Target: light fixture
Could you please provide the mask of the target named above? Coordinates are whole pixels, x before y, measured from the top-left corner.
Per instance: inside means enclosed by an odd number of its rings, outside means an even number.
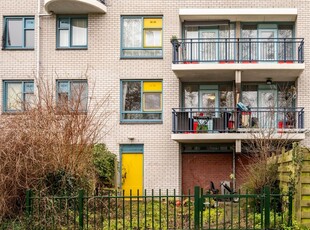
[[[134,137],[128,137],[129,140],[132,141],[134,140]]]
[[[271,85],[272,83],[272,79],[270,78],[269,77],[266,81],[266,82],[267,85]]]

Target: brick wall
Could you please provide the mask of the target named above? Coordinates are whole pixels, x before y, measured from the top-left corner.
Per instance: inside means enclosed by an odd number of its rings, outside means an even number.
[[[194,186],[199,186],[205,189],[209,189],[210,181],[214,182],[216,188],[219,189],[221,181],[229,181],[231,180],[229,176],[232,172],[232,153],[203,153],[191,154],[182,154],[182,187],[183,193],[187,193],[189,189],[193,191]]]

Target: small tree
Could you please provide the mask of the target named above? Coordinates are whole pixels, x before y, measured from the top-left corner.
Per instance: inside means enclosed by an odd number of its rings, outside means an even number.
[[[268,185],[275,189],[277,188],[278,179],[277,174],[277,163],[270,163],[269,158],[273,155],[280,155],[283,150],[287,150],[292,148],[293,138],[293,133],[289,132],[285,132],[284,127],[288,128],[284,122],[293,122],[293,125],[296,125],[295,118],[295,112],[290,109],[296,96],[296,91],[295,87],[289,84],[281,84],[279,95],[281,98],[279,105],[280,109],[276,111],[275,103],[270,103],[270,106],[263,111],[256,111],[253,113],[257,113],[257,120],[248,121],[256,124],[252,128],[248,128],[249,139],[245,141],[242,148],[243,152],[242,156],[246,159],[247,163],[243,165],[243,171],[241,176],[245,182],[244,186],[256,192],[260,192],[264,186]]]

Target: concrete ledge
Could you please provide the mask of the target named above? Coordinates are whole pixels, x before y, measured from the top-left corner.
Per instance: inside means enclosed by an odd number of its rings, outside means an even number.
[[[179,9],[179,15],[182,21],[189,20],[189,21],[198,20],[220,20],[241,21],[284,21],[296,21],[297,15],[297,8],[231,8],[227,9],[221,8],[223,9]]]

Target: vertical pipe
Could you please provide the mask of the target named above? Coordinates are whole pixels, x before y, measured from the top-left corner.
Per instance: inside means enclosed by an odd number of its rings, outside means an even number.
[[[40,16],[41,0],[38,0],[37,3],[37,16],[36,29],[37,33],[36,40],[36,80],[39,80],[40,68]]]

